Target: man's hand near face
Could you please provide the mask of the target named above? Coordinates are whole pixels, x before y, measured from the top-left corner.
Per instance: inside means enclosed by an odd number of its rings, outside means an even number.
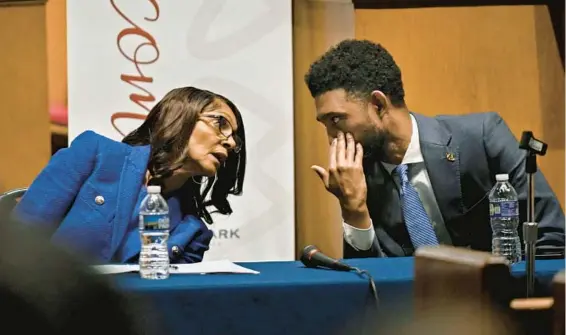
[[[363,159],[363,149],[361,144],[356,144],[352,135],[348,133],[345,135],[340,131],[337,137],[332,142],[330,146],[328,171],[321,167],[315,165],[311,167],[319,176],[323,182],[327,190],[336,196],[340,203],[343,220],[350,225],[359,229],[367,229],[372,226],[366,202],[367,198],[367,187],[362,163]]]

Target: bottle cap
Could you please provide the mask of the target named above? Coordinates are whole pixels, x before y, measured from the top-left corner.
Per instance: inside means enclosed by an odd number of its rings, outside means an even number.
[[[496,177],[496,181],[500,182],[503,181],[508,181],[509,177],[508,174],[497,174]]]
[[[147,187],[147,192],[151,194],[157,194],[161,193],[161,186],[157,185],[152,185]]]

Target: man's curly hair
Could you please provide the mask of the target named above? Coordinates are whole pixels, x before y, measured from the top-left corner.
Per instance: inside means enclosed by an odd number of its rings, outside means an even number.
[[[357,40],[349,39],[341,42],[333,47],[312,64],[305,77],[305,81],[313,97],[317,97],[329,91],[337,89],[343,89],[350,95],[364,99],[369,99],[372,91],[379,90],[389,97],[394,106],[405,106],[403,85],[401,77],[401,72],[390,53],[382,46],[367,40]]]

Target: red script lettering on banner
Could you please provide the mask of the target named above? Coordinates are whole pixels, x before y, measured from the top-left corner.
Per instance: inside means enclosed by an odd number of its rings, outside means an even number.
[[[128,96],[130,100],[146,112],[141,112],[124,111],[116,112],[111,115],[111,124],[123,137],[125,134],[116,124],[116,120],[121,119],[144,120],[151,109],[145,104],[155,102],[155,97],[148,89],[143,87],[142,84],[153,83],[153,77],[145,75],[140,66],[154,63],[159,59],[160,53],[155,39],[153,35],[132,21],[116,4],[116,0],[110,0],[112,6],[118,15],[132,26],[121,30],[117,36],[117,47],[123,57],[134,65],[136,72],[132,74],[121,73],[120,79],[138,90]],[[136,46],[130,55],[124,49],[122,39],[130,35],[134,35],[145,39]],[[157,0],[148,0],[153,7],[154,13],[154,17],[144,17],[144,21],[153,22],[158,20],[160,12]],[[153,52],[153,57],[146,59],[140,59],[140,51],[145,48],[150,48]]]

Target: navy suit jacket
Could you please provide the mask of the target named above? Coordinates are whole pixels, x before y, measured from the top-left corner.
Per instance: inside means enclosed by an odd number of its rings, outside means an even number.
[[[61,245],[102,262],[129,262],[137,259],[141,247],[137,227],[130,224],[135,216],[150,154],[150,146],[132,146],[106,138],[91,131],[86,131],[79,135],[68,148],[59,150],[36,178],[13,211],[15,219],[25,224],[42,228],[52,234],[51,240],[56,244]],[[191,215],[182,215],[178,205],[170,214],[170,236],[168,245],[171,261],[180,263],[201,261],[204,253],[208,248],[213,234],[199,218]],[[172,252],[173,246],[178,246],[178,251]]]
[[[421,150],[433,190],[446,227],[452,239],[453,245],[484,251],[491,251],[492,233],[490,224],[488,195],[495,183],[495,175],[502,173],[509,174],[509,180],[518,193],[519,201],[520,224],[526,220],[527,212],[526,206],[528,185],[525,170],[525,161],[526,153],[518,147],[518,142],[504,121],[496,112],[470,114],[462,116],[438,116],[433,118],[413,113],[418,125]],[[411,256],[414,250],[404,223],[398,191],[392,178],[378,161],[370,159],[363,163],[368,191],[367,203],[377,237],[368,251],[357,251],[346,242],[344,244],[344,258],[400,256]],[[535,220],[539,223],[538,236],[538,246],[547,245],[564,246],[565,217],[560,205],[542,173],[538,171],[535,175]],[[453,153],[455,160],[447,159],[447,153]],[[522,230],[520,225],[518,229],[522,242]]]

